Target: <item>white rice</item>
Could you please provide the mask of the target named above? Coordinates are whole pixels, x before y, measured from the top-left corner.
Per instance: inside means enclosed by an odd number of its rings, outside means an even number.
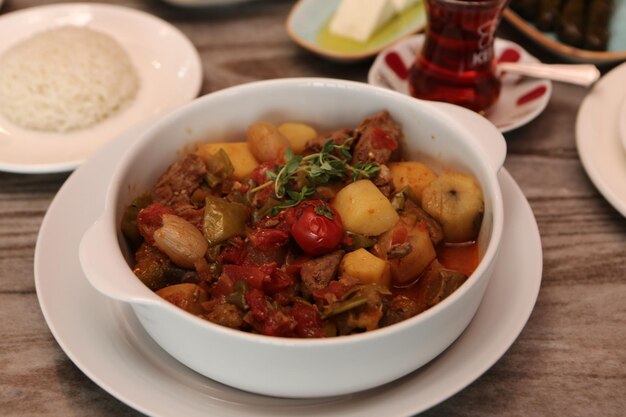
[[[0,57],[0,112],[11,122],[28,129],[52,132],[66,132],[91,126],[105,119],[128,104],[136,95],[139,85],[139,79],[128,55],[116,41],[107,35],[84,27],[62,26],[35,35],[15,45]]]

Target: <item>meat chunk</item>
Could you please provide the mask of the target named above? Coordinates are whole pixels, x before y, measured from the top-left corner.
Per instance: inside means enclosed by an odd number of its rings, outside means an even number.
[[[155,247],[149,244],[144,242],[135,254],[135,259],[136,263],[133,272],[142,282],[152,290],[156,291],[167,286],[183,282],[193,282],[197,280],[197,275],[194,271],[190,271],[177,267],[168,256]]]
[[[425,211],[419,207],[413,204],[413,209],[417,217],[417,222],[422,222],[428,231],[430,237],[435,247],[443,240],[443,229],[441,225],[431,216]]]
[[[390,159],[394,151],[398,148],[402,135],[401,129],[391,118],[387,111],[383,111],[375,115],[365,119],[356,130],[355,134],[357,141],[353,153],[353,158],[352,163],[363,162],[372,162],[380,164],[386,164]]]
[[[199,229],[202,227],[204,220],[204,208],[197,208],[193,203],[179,201],[176,205],[172,206],[173,211],[174,210],[175,214],[189,222]]]
[[[373,330],[379,328],[379,323],[383,315],[384,299],[376,285],[365,285],[360,287],[350,299],[339,303],[339,304],[352,303],[359,303],[360,305],[336,316],[334,321],[339,335],[346,335],[367,330]]]
[[[334,144],[341,145],[354,136],[354,129],[345,128],[338,130],[322,135],[321,135],[316,138],[309,141],[306,145],[304,152],[306,154],[314,153],[319,152],[328,141],[332,140]]]
[[[207,320],[226,327],[234,328],[238,328],[243,325],[243,313],[233,304],[227,302],[221,298],[213,299],[207,302],[202,305],[206,312],[205,312],[204,316]]]
[[[404,295],[398,295],[392,299],[386,307],[385,311],[380,323],[382,327],[400,322],[412,317],[425,310],[425,307],[421,306],[414,300]]]
[[[380,191],[389,199],[395,191],[395,188],[392,177],[391,172],[387,165],[381,163],[380,169],[377,175],[374,179],[373,182]]]
[[[190,153],[182,159],[177,161],[171,165],[165,173],[161,176],[151,192],[153,202],[162,204],[166,206],[190,205],[192,201],[191,197],[194,191],[199,188],[207,171],[206,166],[201,157],[196,154]]]
[[[431,265],[421,276],[417,284],[418,302],[424,310],[436,305],[451,294],[467,280],[467,276],[460,272],[444,268],[439,262],[435,261]]]
[[[345,252],[342,250],[338,250],[326,255],[306,261],[302,266],[300,273],[302,282],[302,294],[309,297],[314,290],[325,288],[332,279],[334,279],[337,274],[340,264]]]

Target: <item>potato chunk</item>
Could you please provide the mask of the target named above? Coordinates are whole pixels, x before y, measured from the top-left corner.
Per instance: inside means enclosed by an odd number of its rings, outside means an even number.
[[[387,260],[390,266],[391,276],[392,281],[398,285],[406,285],[417,279],[436,257],[436,253],[428,230],[424,222],[418,219],[413,212],[403,212],[400,221],[390,230],[381,236],[374,248],[374,253],[381,258]]]
[[[442,174],[423,191],[422,200],[422,208],[442,224],[445,241],[458,243],[475,240],[479,231],[484,211],[484,202],[481,190],[472,177],[464,174],[453,172],[447,172]]]
[[[255,158],[261,162],[271,161],[276,159],[280,159],[284,156],[286,149],[290,146],[288,141],[282,133],[278,131],[275,125],[268,122],[260,121],[254,123],[249,126],[246,133],[248,146]]]
[[[436,253],[426,228],[420,222],[409,232],[406,243],[410,250],[408,254],[394,259],[389,259],[394,282],[398,284],[408,284],[417,278],[429,265],[436,257]],[[394,256],[393,250],[388,256]]]
[[[340,215],[346,230],[351,232],[368,236],[376,236],[381,234],[392,228],[399,218],[397,213],[391,203],[373,183],[369,180],[360,180],[346,186],[337,193],[333,202],[334,207]]]
[[[405,162],[392,162],[388,164],[392,177],[393,183],[398,190],[408,186],[412,191],[417,200],[421,203],[422,197],[422,192],[437,176],[434,171],[424,164],[419,162],[411,161],[407,161]]]
[[[340,274],[349,276],[358,280],[363,284],[379,284],[388,287],[390,280],[390,268],[388,263],[384,260],[377,257],[369,252],[362,248],[344,255],[340,265]]]
[[[241,180],[249,176],[251,173],[259,164],[251,152],[246,142],[235,142],[229,143],[219,142],[217,143],[208,143],[199,145],[196,153],[206,161],[211,156],[216,154],[221,148],[225,151],[229,158],[234,168],[233,177],[238,180]]]
[[[290,146],[294,153],[299,154],[303,152],[306,147],[307,142],[316,138],[318,135],[315,129],[305,124],[299,123],[283,123],[278,127],[278,131],[288,140]]]
[[[195,315],[199,315],[205,312],[202,306],[202,303],[208,301],[208,296],[205,290],[196,284],[188,283],[182,283],[165,287],[157,291],[156,294],[169,302],[186,311]]]

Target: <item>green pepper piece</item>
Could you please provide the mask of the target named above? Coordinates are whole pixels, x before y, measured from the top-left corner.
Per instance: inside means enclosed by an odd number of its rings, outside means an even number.
[[[350,232],[346,232],[346,235],[352,240],[352,244],[345,249],[352,251],[362,248],[368,248],[376,244],[376,240],[363,235]]]
[[[321,314],[321,318],[324,319],[340,314],[365,304],[368,302],[368,298],[366,297],[355,296],[347,300],[338,302],[326,307]]]
[[[391,203],[393,207],[396,211],[400,211],[404,209],[407,201],[410,201],[419,205],[420,204],[411,188],[407,186],[405,186],[398,191],[391,199]]]
[[[143,238],[139,232],[137,225],[137,216],[140,210],[146,207],[152,203],[151,193],[147,192],[134,199],[130,205],[126,207],[122,217],[121,226],[121,230],[124,235],[133,248],[137,248],[142,242]]]
[[[244,205],[237,203],[227,201],[219,197],[213,196],[207,196],[205,200],[205,206],[203,228],[204,234],[211,246],[215,245],[237,235],[245,235],[246,231],[246,223],[248,216],[248,208]]]
[[[331,305],[325,306],[321,314],[322,320],[345,312],[356,308],[366,304],[371,300],[371,291],[386,296],[391,295],[389,289],[378,284],[367,284],[365,285],[357,286],[347,291],[343,298]]]
[[[207,157],[205,161],[207,167],[206,180],[208,185],[212,188],[220,184],[223,180],[233,175],[234,168],[230,159],[224,149],[220,148],[216,153]]]
[[[226,301],[234,305],[239,309],[246,312],[249,308],[247,302],[245,298],[245,292],[249,289],[249,285],[243,280],[238,280],[235,284],[233,292],[226,297]]]

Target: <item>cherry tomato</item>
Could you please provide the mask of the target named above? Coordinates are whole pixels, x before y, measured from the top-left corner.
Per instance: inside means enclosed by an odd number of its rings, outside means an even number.
[[[343,239],[344,233],[344,228],[339,214],[328,204],[320,200],[310,200],[299,205],[295,211],[295,220],[292,226],[291,231],[292,236],[296,242],[302,249],[306,253],[310,255],[319,255],[330,252],[337,248]]]

